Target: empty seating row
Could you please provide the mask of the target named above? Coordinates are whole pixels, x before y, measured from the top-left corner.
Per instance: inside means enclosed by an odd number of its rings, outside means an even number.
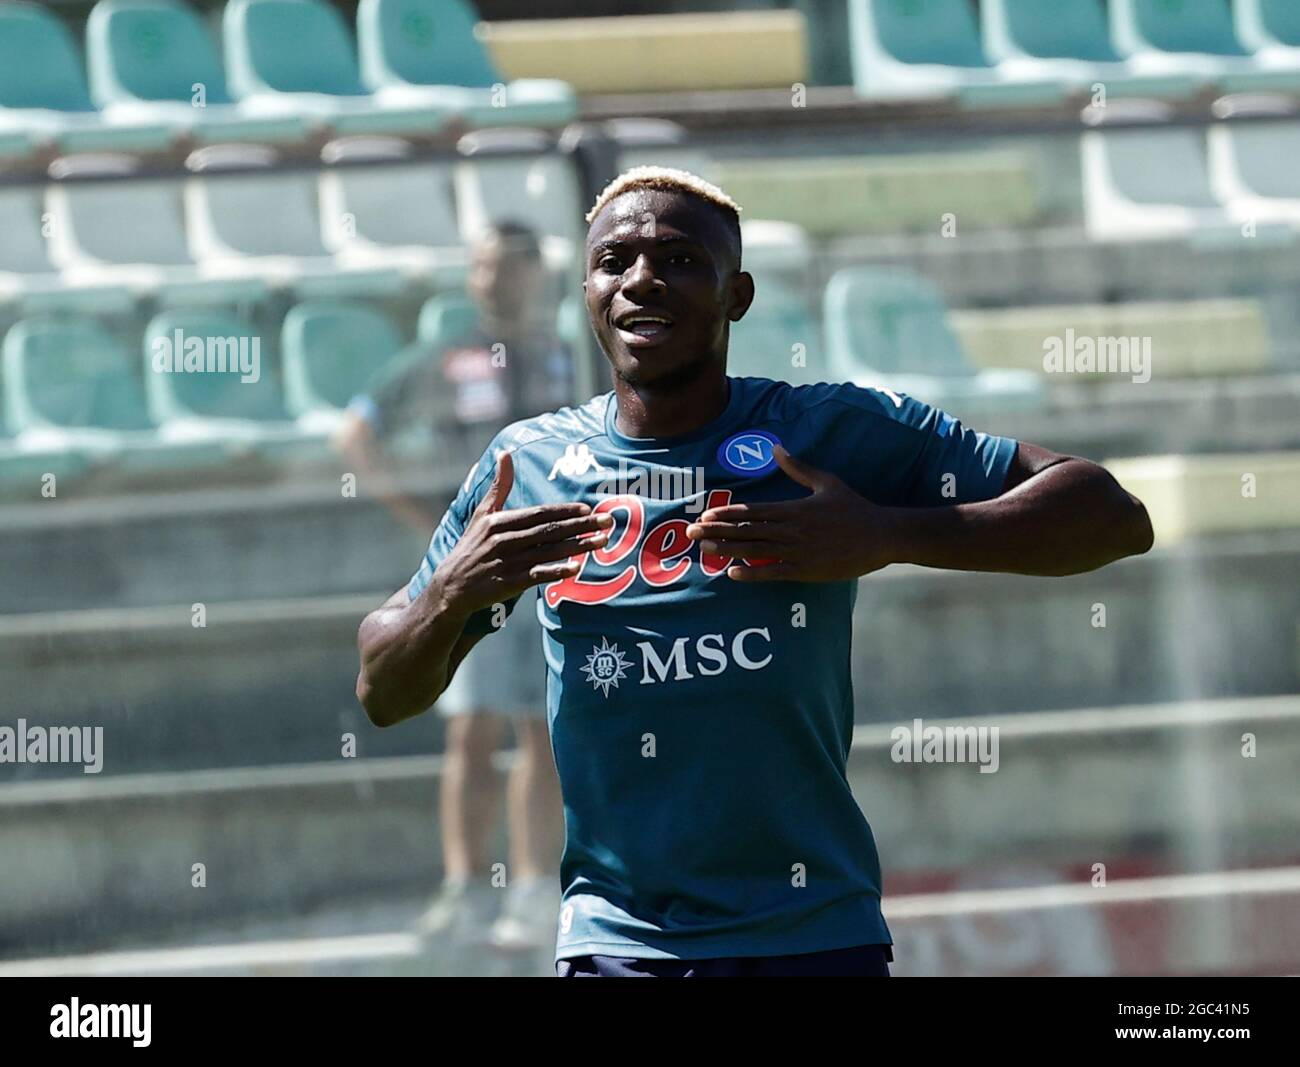
[[[936,285],[908,270],[853,265],[834,272],[820,298],[820,314],[807,280],[814,272],[812,245],[802,231],[788,223],[752,221],[744,229],[749,266],[756,279],[757,299],[744,319],[732,326],[729,367],[734,372],[800,381],[845,380],[907,392],[969,411],[979,406],[1032,407],[1041,403],[1045,381],[1085,383],[1103,378],[1141,382],[1269,371],[1276,363],[1265,307],[1255,299],[1228,299],[950,311]]]
[[[0,488],[36,497],[42,473],[73,474],[114,464],[136,474],[219,468],[247,452],[273,460],[320,455],[344,408],[378,370],[405,349],[404,339],[388,317],[362,302],[333,300],[301,302],[284,317],[277,343],[266,343],[247,320],[218,309],[178,309],[155,316],[144,329],[142,359],[94,320],[80,316],[39,317],[19,321],[5,336],[0,364]],[[460,338],[475,322],[472,309],[463,295],[447,292],[429,300],[420,313],[416,342],[436,350]]]
[[[324,0],[230,0],[223,12],[221,53],[198,14],[181,0],[100,0],[90,12],[85,31],[86,73],[70,35],[58,17],[36,4],[6,0],[0,4],[0,152],[21,152],[24,142],[53,142],[63,151],[154,149],[183,134],[207,143],[231,140],[292,141],[321,126],[340,134],[398,132],[433,135],[453,121],[471,126],[564,124],[577,113],[572,88],[557,80],[503,80],[474,33],[476,16],[465,0],[362,0],[357,15],[357,46],[340,13]]]
[[[1223,92],[1300,89],[1300,9],[1289,0],[978,0],[979,19],[970,0],[848,0],[853,83],[861,95],[875,99],[950,97],[975,106],[1043,104],[1102,85],[1106,96],[1186,97],[1210,86]]]
[[[818,238],[858,233],[892,233],[921,230],[937,233],[946,215],[960,221],[961,228],[1017,228],[1035,225],[1043,217],[1030,153],[1016,149],[870,156],[720,160],[710,166],[708,174],[742,205],[746,218],[777,219],[798,224]]]
[[[1300,121],[1247,114],[1203,129],[1163,123],[1163,104],[1133,101],[1113,103],[1106,111],[1106,124],[1081,135],[1085,225],[1093,238],[1126,241],[1186,235],[1200,240],[1259,236],[1259,227],[1300,228],[1300,173],[1294,163],[1300,156]],[[1126,113],[1158,123],[1127,128],[1110,124],[1125,119]]]
[[[168,305],[257,299],[270,287],[288,287],[304,296],[381,295],[398,292],[414,279],[444,286],[458,283],[467,265],[465,247],[494,222],[511,218],[539,231],[548,263],[557,266],[569,260],[581,221],[579,193],[569,160],[557,155],[483,155],[454,162],[401,162],[300,171],[274,168],[274,151],[263,146],[237,146],[240,162],[263,165],[197,172],[183,179],[106,176],[103,158],[80,180],[0,187],[0,299],[29,309],[113,310],[145,293]]]
[[[1144,502],[1155,530],[1157,546],[1169,546],[1191,537],[1273,529],[1293,529],[1300,525],[1300,452],[1256,452],[1224,455],[1167,455],[1112,459],[1107,466],[1121,483]]]
[[[708,163],[708,174],[741,203],[747,217],[793,222],[818,238],[915,232],[953,236],[973,230],[1023,229],[1043,225],[1060,213],[1071,223],[1081,218],[1089,235],[1099,240],[1132,241],[1158,237],[1241,235],[1244,223],[1300,230],[1300,171],[1292,163],[1300,157],[1300,123],[1292,104],[1281,97],[1258,95],[1204,128],[1172,123],[1170,105],[1152,100],[1120,100],[1087,113],[1094,126],[1078,137],[1083,203],[1072,188],[1065,194],[1052,189],[1056,212],[1046,203],[1046,172],[1030,150],[1008,149],[846,157],[732,159]],[[1038,148],[1044,153],[1073,144],[1063,138]]]

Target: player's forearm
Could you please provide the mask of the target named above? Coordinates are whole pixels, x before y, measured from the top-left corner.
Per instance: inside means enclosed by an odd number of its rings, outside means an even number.
[[[463,634],[469,613],[448,602],[436,575],[421,594],[407,605],[385,606],[365,618],[357,635],[361,662],[356,695],[373,723],[384,728],[428,710],[446,688],[452,667],[452,653]]]
[[[1146,552],[1152,545],[1152,530],[1144,505],[1123,489],[1105,469],[1081,459],[1068,459],[1041,472],[998,498],[983,502],[925,509],[897,509],[894,513],[899,561],[937,568],[1060,576],[1090,571],[1120,558]]]

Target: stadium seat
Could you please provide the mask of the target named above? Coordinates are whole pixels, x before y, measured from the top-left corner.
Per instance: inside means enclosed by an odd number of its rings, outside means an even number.
[[[828,377],[822,344],[820,325],[813,313],[809,282],[812,275],[813,249],[807,233],[797,225],[776,220],[750,219],[742,223],[743,265],[755,280],[755,301],[743,319],[731,325],[728,366],[732,374],[767,377],[799,383],[824,380]]]
[[[336,160],[349,165],[325,169],[321,174],[319,188],[323,242],[343,266],[397,268],[412,276],[432,281],[439,286],[462,286],[467,268],[467,256],[456,222],[452,164],[403,161],[410,151],[405,141],[373,138],[365,153],[347,154]],[[380,162],[380,147],[389,150],[388,163]],[[346,146],[350,138],[335,145]],[[374,164],[362,166],[361,159]]]
[[[425,302],[418,317],[417,334],[419,343],[436,348],[441,348],[462,340],[473,332],[478,320],[478,314],[469,298],[463,293],[449,292],[436,295]]]
[[[556,337],[573,351],[582,351],[591,341],[590,327],[584,300],[576,296],[570,295],[561,300],[556,315]]]
[[[318,428],[302,429],[289,420],[270,350],[246,322],[218,310],[175,310],[156,316],[146,327],[144,338],[144,373],[149,412],[165,440],[180,442],[218,442],[233,449],[250,450],[277,459],[318,448],[324,433]],[[180,369],[187,354],[196,363],[192,369]]]
[[[361,0],[357,13],[357,33],[362,79],[381,102],[404,106],[431,105],[450,110],[472,127],[499,125],[563,125],[577,116],[576,96],[568,83],[554,79],[504,79],[473,32],[477,15],[465,0]]]
[[[181,182],[168,179],[115,178],[110,180],[57,182],[45,194],[49,217],[49,258],[62,269],[64,282],[73,286],[123,285],[142,295],[152,295],[165,304],[189,300],[220,303],[262,299],[267,291],[264,283],[253,278],[218,281],[205,277],[188,253],[182,220]]]
[[[120,344],[91,321],[74,317],[22,320],[6,334],[3,355],[7,423],[18,444],[28,451],[79,454],[93,458],[98,465],[113,462],[140,473],[219,464],[225,460],[224,450],[207,443],[163,444],[149,419],[144,394],[136,368]]]
[[[1031,164],[1025,155],[1017,151],[958,152],[827,158],[762,158],[720,162],[711,167],[708,175],[729,191],[748,216],[797,223],[816,237],[836,237],[859,233],[937,232],[945,215],[953,214],[965,229],[1016,229],[1034,224],[1043,212]]]
[[[1300,121],[1293,119],[1278,121],[1223,121],[1210,126],[1206,135],[1210,180],[1214,193],[1226,206],[1229,213],[1240,223],[1250,221],[1284,223],[1300,229],[1300,175],[1289,165],[1279,165],[1280,161],[1300,158],[1290,153],[1300,151]]]
[[[146,151],[164,148],[174,139],[174,130],[166,124],[108,120],[93,108],[75,43],[57,16],[34,3],[0,2],[0,136],[17,134],[55,145],[62,151],[130,150]]]
[[[1227,92],[1266,90],[1300,90],[1300,65],[1288,68],[1266,67],[1253,59],[1236,36],[1231,13],[1225,0],[1109,0],[1112,39],[1135,70],[1145,73],[1190,73],[1209,78]]]
[[[584,210],[573,160],[552,151],[552,142],[538,131],[522,130],[486,130],[466,135],[460,142],[460,152],[468,158],[456,164],[455,181],[458,219],[462,238],[467,244],[476,240],[492,223],[509,220],[529,226],[541,239],[543,256],[548,266],[559,271],[571,266],[584,237],[582,221]]]
[[[304,429],[332,431],[350,400],[361,392],[372,375],[396,355],[403,345],[400,335],[387,317],[366,305],[340,301],[301,303],[289,311],[283,323],[281,348],[284,370],[286,408]]]
[[[168,125],[185,131],[201,142],[240,140],[283,142],[300,140],[307,135],[307,125],[299,117],[257,118],[248,115],[230,99],[216,46],[197,14],[180,0],[101,0],[92,9],[86,23],[86,57],[91,94],[106,117]],[[202,96],[197,98],[195,86],[202,86]]]
[[[980,11],[985,49],[1003,76],[1010,80],[1047,78],[1064,82],[1090,93],[1094,84],[1102,84],[1108,96],[1151,96],[1176,99],[1193,95],[1205,84],[1205,79],[1189,75],[1138,74],[1111,46],[1103,0],[982,0]]]
[[[387,105],[368,94],[360,79],[352,38],[340,13],[324,0],[230,0],[223,11],[223,37],[229,88],[253,115],[302,114],[343,134],[380,133],[436,134],[454,115],[450,109],[427,102],[416,105]]]
[[[965,0],[848,0],[850,45],[855,88],[860,95],[872,99],[954,97],[971,106],[1029,106],[1061,100],[1069,87],[1056,77],[1006,77],[986,58],[971,5]]]
[[[5,236],[0,242],[0,304],[16,304],[25,313],[59,310],[104,313],[128,312],[136,299],[130,289],[116,280],[95,284],[72,285],[56,269],[49,259],[49,243],[43,233],[45,209],[42,185],[10,185],[0,189],[0,232]]]
[[[1092,239],[1124,241],[1178,237],[1215,231],[1226,235],[1239,229],[1215,195],[1209,180],[1202,132],[1194,128],[1157,125],[1107,129],[1110,120],[1118,121],[1128,114],[1160,121],[1168,119],[1168,111],[1149,109],[1143,101],[1117,101],[1100,110],[1107,122],[1081,135],[1080,151],[1083,174],[1085,227]]]
[[[741,321],[731,324],[728,352],[728,372],[733,375],[765,377],[799,384],[827,379],[820,337],[821,331],[814,315],[810,312],[806,298],[794,291],[767,286]]]
[[[851,267],[838,270],[828,283],[824,295],[824,323],[830,372],[835,379],[910,393],[938,404],[955,404],[967,409],[979,406],[1024,406],[1038,403],[1043,386],[1034,374],[1021,370],[977,370],[967,358],[950,323],[944,300],[933,284],[907,271],[868,267]]]
[[[393,295],[406,287],[406,278],[399,269],[349,267],[336,261],[323,242],[316,173],[274,173],[267,170],[275,156],[265,155],[258,166],[223,172],[215,167],[186,180],[184,194],[185,216],[190,250],[208,277],[265,279],[269,284],[287,287],[306,297]]]
[[[1300,7],[1292,0],[1233,0],[1234,27],[1238,38],[1262,68],[1269,69],[1275,67],[1294,69],[1300,66]]]

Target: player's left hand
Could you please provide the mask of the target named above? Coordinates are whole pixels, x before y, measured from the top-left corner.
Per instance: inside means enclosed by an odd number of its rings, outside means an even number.
[[[895,509],[878,506],[855,492],[838,477],[794,458],[779,444],[773,450],[778,465],[796,482],[812,490],[812,495],[796,500],[768,503],[732,504],[707,510],[685,530],[687,537],[700,542],[702,552],[751,561],[749,566],[731,565],[726,572],[730,578],[742,581],[794,580],[799,581],[837,581],[856,578],[899,560],[895,550],[897,522]]]

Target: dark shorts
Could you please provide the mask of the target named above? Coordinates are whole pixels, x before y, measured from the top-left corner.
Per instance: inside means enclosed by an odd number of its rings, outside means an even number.
[[[557,960],[556,967],[558,977],[889,977],[888,964],[894,959],[890,945],[876,944],[806,954],[760,957],[744,957],[690,960],[668,959],[638,959],[597,955]]]

